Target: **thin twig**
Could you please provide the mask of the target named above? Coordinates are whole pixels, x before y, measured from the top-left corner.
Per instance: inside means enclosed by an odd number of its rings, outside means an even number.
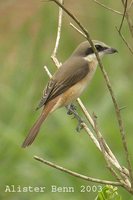
[[[109,7],[108,7],[96,0],[93,0],[94,2],[108,10],[115,13],[115,14],[124,15],[122,13]]]
[[[61,7],[59,7],[59,12],[58,25],[57,34],[55,46],[52,54],[51,57],[53,60],[55,64],[58,68],[61,66],[61,62],[60,64],[58,60],[56,57],[57,50],[59,46],[60,38],[61,31],[62,25],[62,21],[63,11]],[[64,4],[64,0],[60,0],[60,4],[63,5]]]
[[[84,122],[83,121],[82,126],[83,128],[89,136],[92,141],[101,152],[101,148],[98,141],[92,132],[88,127],[86,123]]]
[[[133,187],[133,174],[132,167],[129,155],[129,153],[126,140],[125,137],[124,133],[122,136],[122,138],[123,144],[126,156],[126,158],[128,166],[129,174],[131,181],[131,187]],[[125,2],[122,0],[121,1],[124,7],[125,14],[122,15],[125,17],[126,17],[130,31],[130,32],[133,38],[133,25],[131,20],[127,12],[126,13],[127,5],[127,0]],[[119,33],[119,34],[123,40],[130,51],[132,54],[132,50],[125,39],[123,35],[122,36],[120,29],[121,31],[120,27],[119,30],[116,28]]]
[[[97,115],[96,117],[95,113],[93,113],[93,117],[95,132],[97,136],[101,149],[102,152],[108,168],[110,170],[114,177],[116,177],[117,180],[125,185],[126,185],[130,188],[131,186],[130,181],[129,181],[127,176],[124,175],[126,174],[120,173],[121,177],[120,179],[120,177],[117,173],[113,168],[110,163],[111,163],[109,157],[107,155],[106,148],[104,142],[104,140],[102,136],[99,131],[97,121]],[[124,182],[123,180],[124,178]]]
[[[128,24],[130,32],[132,36],[133,39],[133,23],[131,18],[127,12],[126,17]]]
[[[116,29],[118,32],[123,41],[131,53],[133,54],[133,50],[128,43],[123,35],[116,26]],[[121,109],[120,108],[120,110],[121,110]]]
[[[44,66],[44,69],[49,77],[50,78],[52,78],[52,75],[48,69],[47,66]]]
[[[86,35],[88,35],[88,32],[82,25],[79,21],[78,19],[77,21],[77,18],[63,6],[59,1],[55,0],[50,0],[54,2],[66,12],[72,19],[76,22]]]
[[[49,161],[43,159],[37,156],[34,156],[34,159],[47,165],[53,168],[57,169],[73,176],[76,177],[83,179],[87,181],[95,182],[96,183],[105,184],[117,186],[123,186],[123,184],[119,182],[110,181],[98,179],[90,177],[77,173],[65,168],[55,164]]]
[[[121,30],[124,20],[126,14],[127,6],[127,0],[125,2],[125,3],[123,15],[121,23],[119,28],[119,32],[121,32]]]
[[[133,52],[129,45],[125,39],[121,32],[122,25],[125,17],[126,17],[127,21],[129,26],[130,32],[133,38],[133,25],[131,20],[127,12],[126,13],[127,7],[127,0],[125,2],[122,0],[122,3],[124,7],[124,12],[121,24],[119,30],[116,28],[120,36],[125,43],[128,48],[132,54]],[[127,164],[128,164],[129,173],[131,181],[131,187],[133,187],[133,175],[131,163],[128,150],[125,137],[123,134],[123,139],[122,137],[123,142],[126,155]]]
[[[80,106],[80,107],[82,110],[82,111],[84,114],[86,118],[89,122],[93,130],[95,131],[94,122],[92,118],[84,105],[80,99],[78,97],[77,101]],[[116,158],[108,146],[105,140],[104,139],[104,144],[108,150],[108,154],[112,159],[112,161],[113,159],[115,163],[115,167],[121,171],[123,170],[120,170],[121,167]],[[101,135],[100,130],[99,132],[100,137]]]
[[[132,38],[133,38],[133,23],[128,13],[127,11],[125,15],[129,28]],[[122,3],[125,8],[125,4],[123,0],[121,0]]]
[[[133,5],[133,0],[132,0],[129,5],[127,10],[129,11]]]
[[[71,23],[70,22],[70,26],[71,26],[84,37],[87,38],[85,34],[74,25]]]

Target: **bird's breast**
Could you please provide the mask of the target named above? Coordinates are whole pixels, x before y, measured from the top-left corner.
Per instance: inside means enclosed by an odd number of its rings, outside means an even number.
[[[78,98],[89,84],[91,81],[96,70],[96,66],[95,65],[93,66],[94,65],[89,65],[89,71],[87,75],[80,81],[71,87],[61,95],[62,101],[63,104],[66,105],[70,104],[72,102]]]

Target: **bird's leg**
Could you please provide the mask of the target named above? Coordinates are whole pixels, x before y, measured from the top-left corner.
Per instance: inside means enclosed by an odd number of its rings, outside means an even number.
[[[68,111],[67,112],[68,115],[72,115],[74,111],[75,113],[76,109],[76,106],[74,104],[70,104],[66,106],[66,107]]]
[[[79,131],[83,128],[82,125],[83,121],[81,117],[79,115],[76,110],[76,108],[74,104],[69,104],[71,105],[66,106],[67,111],[68,109],[67,113],[68,115],[72,115],[73,113],[75,119],[76,118],[78,120],[78,124],[76,128],[77,132],[81,132]]]

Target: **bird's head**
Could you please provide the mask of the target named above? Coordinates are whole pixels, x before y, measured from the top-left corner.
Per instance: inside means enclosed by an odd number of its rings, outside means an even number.
[[[72,55],[75,56],[80,56],[87,60],[87,61],[91,61],[90,62],[94,60],[95,59],[97,59],[92,47],[91,46],[88,41],[85,41],[81,43],[76,49],[73,53]],[[95,47],[97,50],[100,57],[102,57],[107,54],[112,54],[118,52],[116,49],[109,46],[102,42],[96,40],[92,40],[94,45],[95,45]]]

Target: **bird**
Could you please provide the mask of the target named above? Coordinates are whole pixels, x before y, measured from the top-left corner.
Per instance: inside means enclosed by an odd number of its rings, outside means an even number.
[[[38,105],[37,110],[43,107],[42,111],[39,117],[30,130],[27,136],[22,145],[22,149],[23,148],[27,147],[32,144],[38,134],[39,131],[42,124],[50,113],[54,112],[56,109],[69,105],[78,98],[89,84],[91,81],[94,75],[97,68],[98,63],[97,58],[92,47],[88,41],[86,40],[79,44],[78,46],[70,56],[61,66],[54,74],[50,80],[49,81],[44,90],[43,95]],[[96,40],[92,40],[92,41],[96,48],[100,58],[107,54],[112,54],[118,52],[116,49],[111,47],[100,41]]]

